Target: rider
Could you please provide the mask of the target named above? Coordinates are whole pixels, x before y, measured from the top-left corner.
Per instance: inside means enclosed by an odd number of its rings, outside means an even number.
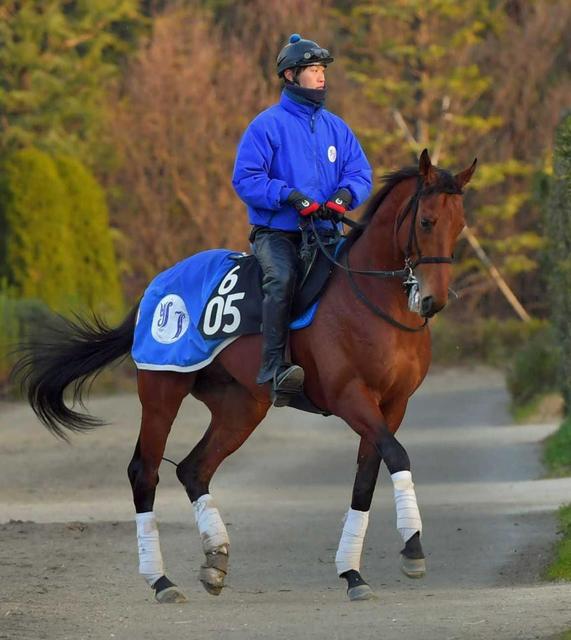
[[[288,404],[290,398],[302,390],[304,375],[303,368],[285,362],[285,350],[298,265],[297,251],[301,238],[300,217],[317,215],[316,227],[330,226],[325,220],[337,220],[347,211],[361,204],[369,195],[371,188],[371,168],[357,139],[344,121],[324,108],[326,94],[325,69],[333,60],[328,51],[294,33],[277,57],[277,73],[284,83],[280,101],[257,116],[246,129],[238,147],[232,182],[237,193],[247,206],[250,222],[253,226],[250,241],[263,273],[262,287],[264,296],[262,314],[263,352],[257,384],[272,382],[272,400],[277,407]]]

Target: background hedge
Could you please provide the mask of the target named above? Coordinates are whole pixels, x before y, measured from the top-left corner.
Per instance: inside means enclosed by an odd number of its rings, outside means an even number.
[[[549,242],[548,250],[549,264],[549,292],[552,310],[552,319],[561,352],[559,368],[559,385],[564,398],[567,414],[571,408],[571,112],[567,112],[556,131],[554,155],[554,173],[550,192],[549,203],[546,219],[546,225]]]
[[[70,205],[65,186],[59,175],[55,164],[49,155],[34,148],[29,148],[15,153],[4,162],[0,187],[0,278],[14,297],[42,300],[54,310],[64,311],[73,299],[75,290],[75,264],[69,227]]]
[[[87,168],[76,159],[69,157],[52,157],[34,147],[13,153],[3,164],[2,179],[0,183],[0,282],[5,293],[13,298],[41,300],[53,310],[66,314],[73,310],[117,313],[122,308],[122,297],[107,208],[103,191]]]

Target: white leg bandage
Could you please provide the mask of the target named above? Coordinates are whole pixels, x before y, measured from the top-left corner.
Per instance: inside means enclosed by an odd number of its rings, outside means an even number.
[[[401,471],[390,475],[394,486],[394,496],[397,514],[397,528],[401,535],[405,543],[417,532],[422,532],[422,524],[416,498],[412,476],[410,471]]]
[[[137,536],[139,559],[139,572],[151,587],[158,579],[164,575],[164,569],[162,556],[160,548],[159,535],[156,519],[154,512],[136,513]]]
[[[211,495],[206,493],[193,503],[195,519],[201,538],[204,552],[208,553],[218,548],[223,545],[229,545],[229,539],[226,528]]]
[[[350,570],[354,570],[359,571],[361,555],[369,518],[369,512],[356,511],[350,508],[347,513],[338,549],[336,554],[335,561],[338,575]]]

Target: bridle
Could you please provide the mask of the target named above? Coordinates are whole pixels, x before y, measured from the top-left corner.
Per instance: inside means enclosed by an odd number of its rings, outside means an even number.
[[[423,256],[419,244],[416,231],[416,225],[421,198],[427,196],[442,193],[454,195],[462,195],[462,190],[456,185],[443,186],[438,184],[425,186],[423,180],[419,176],[416,190],[399,218],[396,231],[398,232],[404,222],[412,212],[407,243],[405,250],[405,263],[403,269],[395,270],[367,270],[351,269],[349,262],[349,250],[344,251],[344,258],[345,264],[339,262],[328,252],[320,238],[312,218],[311,223],[316,243],[327,259],[347,273],[351,287],[357,298],[375,314],[393,326],[407,332],[419,332],[427,326],[428,318],[418,327],[411,327],[398,321],[370,301],[356,283],[354,278],[354,274],[382,278],[402,278],[404,287],[409,297],[414,287],[418,292],[418,281],[414,275],[414,269],[421,264],[451,264],[454,256]],[[343,216],[340,221],[355,229],[362,229],[363,225]],[[412,259],[415,254],[417,259]]]
[[[430,195],[439,194],[462,195],[462,191],[458,186],[454,185],[445,186],[436,184],[425,187],[421,178],[418,178],[417,187],[415,194],[411,198],[406,208],[400,217],[397,223],[397,234],[411,210],[412,210],[412,218],[409,230],[409,235],[405,252],[405,264],[414,270],[419,264],[451,264],[453,261],[453,256],[448,257],[434,256],[423,256],[418,241],[416,230],[416,224],[420,202],[422,198]],[[413,249],[418,257],[414,262],[412,261]]]

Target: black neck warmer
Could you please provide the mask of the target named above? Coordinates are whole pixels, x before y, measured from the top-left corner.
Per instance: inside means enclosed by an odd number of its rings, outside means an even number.
[[[323,105],[326,99],[327,89],[314,89],[304,88],[296,84],[288,82],[285,86],[286,93],[288,93],[291,98],[297,102],[308,104],[319,107]]]

